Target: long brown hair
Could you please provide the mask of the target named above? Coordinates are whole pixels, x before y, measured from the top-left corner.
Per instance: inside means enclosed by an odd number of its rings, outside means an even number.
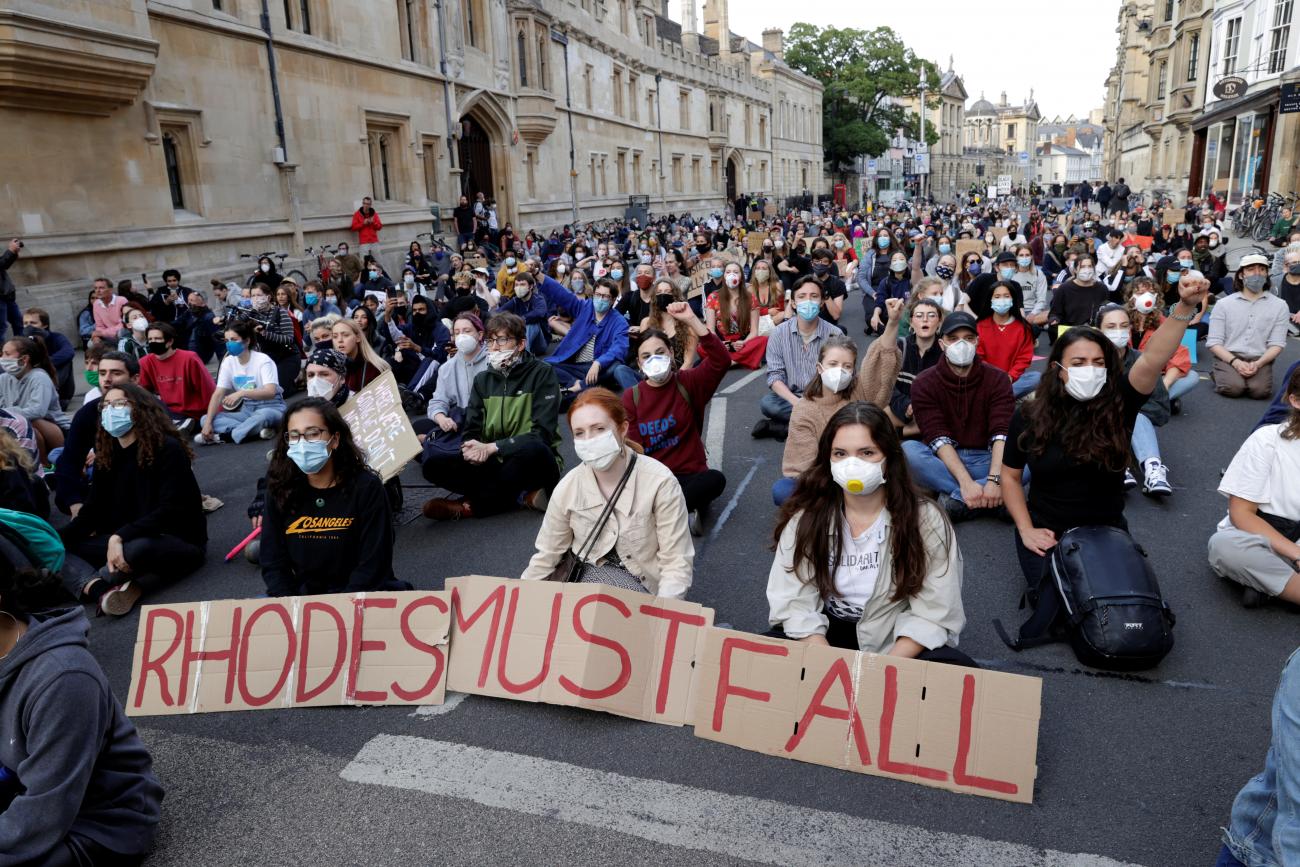
[[[849,352],[853,359],[853,364],[850,370],[851,378],[849,382],[839,394],[846,396],[852,394],[858,374],[858,361],[859,355],[857,346],[850,338],[843,334],[834,334],[823,341],[817,360],[820,365],[830,350],[837,349]],[[803,396],[819,400],[826,393],[819,373],[814,373],[812,378],[805,386]]]
[[[840,409],[830,419],[819,440],[817,457],[797,481],[796,489],[781,509],[774,535],[774,547],[788,524],[798,518],[793,569],[805,582],[814,585],[823,599],[835,593],[834,579],[843,544],[842,533],[845,494],[831,476],[830,456],[835,436],[841,428],[854,425],[867,426],[873,442],[884,456],[884,498],[891,521],[889,544],[893,563],[894,602],[915,596],[921,589],[930,564],[920,520],[921,508],[935,509],[945,523],[944,546],[954,543],[952,531],[933,503],[919,494],[913,484],[897,431],[883,411],[870,403],[855,400]]]
[[[718,330],[722,333],[727,333],[730,326],[732,297],[734,293],[738,301],[736,315],[738,333],[748,337],[750,326],[750,313],[754,302],[744,280],[743,270],[738,263],[729,262],[724,267],[724,283],[717,293],[719,297],[718,306]],[[741,280],[733,290],[725,284],[725,268],[731,264],[737,264]]]
[[[140,467],[150,466],[168,438],[177,442],[187,458],[193,459],[193,453],[188,443],[179,433],[158,398],[134,383],[123,383],[106,389],[101,401],[101,412],[108,394],[114,391],[122,391],[131,405],[132,429],[136,436],[137,462]],[[115,438],[103,428],[102,424],[96,424],[95,465],[97,469],[110,469]]]
[[[1070,329],[1057,340],[1049,356],[1046,372],[1033,394],[1035,399],[1024,404],[1022,409],[1027,424],[1018,444],[1033,456],[1041,456],[1053,441],[1057,441],[1070,459],[1084,463],[1097,463],[1112,472],[1120,472],[1127,466],[1130,450],[1130,434],[1124,423],[1124,394],[1120,382],[1126,371],[1117,349],[1099,330],[1088,326],[1079,326]],[[1066,348],[1082,340],[1091,341],[1101,348],[1107,371],[1107,381],[1098,395],[1090,401],[1077,401],[1068,394],[1059,372]]]
[[[1282,438],[1288,440],[1300,439],[1300,408],[1291,406],[1287,420],[1282,423],[1279,433]],[[1300,367],[1296,367],[1287,383],[1283,396],[1284,402],[1291,398],[1300,400]]]

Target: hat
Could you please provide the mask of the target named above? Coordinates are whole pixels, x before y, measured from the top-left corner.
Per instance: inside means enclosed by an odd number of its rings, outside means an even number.
[[[307,365],[317,365],[327,367],[345,378],[347,374],[347,358],[343,353],[332,348],[317,348],[312,352],[307,361]]]
[[[489,272],[487,268],[482,266],[471,269],[471,273],[482,274],[484,277],[489,276]]]
[[[960,328],[967,328],[973,331],[978,332],[976,319],[970,314],[963,311],[957,311],[947,314],[940,328],[940,334],[945,336]]]
[[[1271,264],[1266,256],[1257,253],[1253,253],[1245,256],[1239,261],[1238,268],[1254,265],[1260,265],[1268,267]]]
[[[994,261],[995,264],[1001,264],[1005,262],[1016,262],[1016,256],[1012,253],[1008,251],[1003,251],[997,255]]]
[[[297,288],[299,284],[298,284],[296,279],[290,276],[284,276],[280,282],[280,285],[291,284]]]

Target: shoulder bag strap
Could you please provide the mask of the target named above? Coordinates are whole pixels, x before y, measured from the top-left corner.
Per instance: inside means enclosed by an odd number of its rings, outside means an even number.
[[[636,458],[636,451],[631,451],[629,458],[628,465],[613,493],[592,530],[584,542],[578,554],[577,559],[579,564],[583,563],[589,555],[595,541],[604,528],[615,505],[622,493],[631,474]]]

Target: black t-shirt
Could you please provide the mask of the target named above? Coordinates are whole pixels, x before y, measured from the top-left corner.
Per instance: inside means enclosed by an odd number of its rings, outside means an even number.
[[[847,290],[842,279],[832,274],[827,276],[822,285],[824,300],[828,302],[833,299],[847,297]],[[821,312],[821,318],[832,324],[838,325],[838,319],[830,313],[828,304],[823,304]]]
[[[458,232],[464,234],[468,234],[474,231],[474,214],[471,206],[466,205],[464,206],[458,206],[453,209],[453,218]]]
[[[1017,409],[1012,419],[1003,457],[1003,465],[1015,469],[1030,468],[1028,507],[1035,526],[1052,530],[1058,537],[1070,528],[1081,526],[1112,526],[1128,529],[1123,513],[1124,505],[1123,470],[1114,472],[1094,462],[1080,462],[1066,455],[1057,439],[1053,439],[1040,455],[1031,456],[1026,420],[1021,409]],[[1137,415],[1149,396],[1135,391],[1126,375],[1121,381],[1124,403],[1125,440],[1131,438]]]

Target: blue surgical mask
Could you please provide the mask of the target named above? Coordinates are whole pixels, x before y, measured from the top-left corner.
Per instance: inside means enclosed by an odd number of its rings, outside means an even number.
[[[227,353],[232,356],[241,356],[245,350],[245,344],[241,341],[233,341],[227,340],[226,345]]]
[[[1031,265],[1033,261],[1031,257],[1018,257],[1016,261],[1018,266],[1023,268],[1027,268]]]
[[[1013,306],[1013,300],[1008,298],[999,298],[991,301],[990,306],[995,313],[1004,314],[1009,313]]]
[[[298,442],[290,444],[287,449],[287,455],[298,467],[303,473],[310,474],[318,472],[325,464],[329,460],[330,452],[326,441],[309,442],[303,439]]]
[[[601,297],[593,298],[593,305],[595,312],[603,315],[608,312],[612,305],[612,301],[610,299]]]
[[[720,279],[723,275],[723,269],[715,267],[709,270],[709,276],[713,279]]]
[[[621,280],[623,276],[623,270],[615,268],[610,270],[609,274],[611,278],[616,281]]]
[[[318,294],[311,292],[309,292],[304,294],[304,300],[307,306],[315,306],[319,299]]]
[[[1192,268],[1195,260],[1189,259],[1180,259],[1178,263],[1180,268],[1184,270],[1188,270]]]
[[[940,255],[945,255],[951,253],[951,244],[943,243],[938,245],[938,250]]]
[[[878,237],[876,243],[878,248],[883,249],[887,248],[891,242],[889,237],[882,236]]]
[[[1166,279],[1168,284],[1178,284],[1181,274],[1179,271],[1171,271],[1167,272]]]
[[[1011,279],[1014,275],[1016,273],[1015,268],[1009,267],[1001,267],[998,272],[1000,279],[1007,280]]]
[[[512,257],[507,257],[504,261],[505,267],[510,268],[514,268],[516,264],[516,260]]]
[[[133,426],[133,421],[130,407],[116,407],[106,406],[101,411],[101,425],[110,436],[121,437],[130,431]]]
[[[800,302],[796,306],[796,310],[799,317],[805,321],[812,321],[818,318],[820,314],[821,306],[819,302],[810,300],[805,300]]]
[[[982,266],[980,262],[972,262],[968,267],[968,271],[972,276],[979,275],[982,271]]]
[[[369,280],[376,280],[379,276],[379,272],[375,270],[369,270]]]

